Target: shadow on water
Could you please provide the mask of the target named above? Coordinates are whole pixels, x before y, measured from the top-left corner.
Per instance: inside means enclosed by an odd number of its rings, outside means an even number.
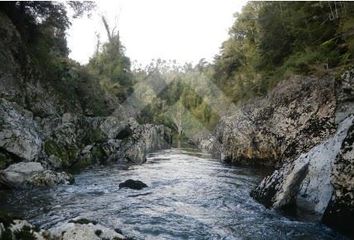
[[[249,193],[267,173],[264,169],[258,169],[247,167],[241,167],[228,165],[211,158],[210,155],[185,146],[185,148],[164,150],[150,154],[145,164],[141,165],[131,166],[126,170],[114,165],[98,167],[94,169],[87,169],[76,176],[75,185],[62,185],[49,189],[36,189],[29,191],[0,192],[0,208],[21,216],[44,228],[49,228],[63,221],[79,216],[98,221],[110,227],[122,229],[123,233],[132,236],[137,239],[341,239],[342,237],[319,223],[303,222],[289,219],[272,210],[267,209],[253,200]],[[128,179],[135,179],[143,181],[149,186],[139,191],[129,189],[119,189],[119,183]]]

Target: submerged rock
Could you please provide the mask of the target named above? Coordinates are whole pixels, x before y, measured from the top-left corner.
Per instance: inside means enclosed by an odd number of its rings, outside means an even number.
[[[41,164],[37,162],[21,162],[9,166],[9,167],[4,170],[0,171],[0,185],[4,186],[8,188],[23,188],[34,187],[53,186],[57,184],[68,184],[73,181],[73,177],[65,172],[55,172],[51,170],[45,170]]]
[[[119,188],[128,188],[136,190],[140,190],[144,188],[148,187],[146,184],[141,181],[137,180],[136,180],[129,179],[124,182],[119,184]]]

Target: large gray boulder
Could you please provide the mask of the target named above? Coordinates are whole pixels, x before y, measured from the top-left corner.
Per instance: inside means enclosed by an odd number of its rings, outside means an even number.
[[[121,240],[128,239],[120,233],[115,230],[106,227],[93,221],[81,218],[73,219],[69,221],[60,223],[54,227],[48,230],[39,229],[25,220],[7,218],[9,219],[0,219],[0,239],[21,239],[52,240]]]
[[[112,229],[106,227],[94,221],[90,221],[86,219],[77,218],[64,223],[62,223],[50,229],[49,228],[50,235],[49,239],[68,240],[110,240],[121,240],[126,239],[126,237]]]
[[[335,160],[331,176],[331,183],[334,189],[332,195],[331,199],[327,208],[324,214],[323,221],[328,225],[335,228],[340,230],[354,237],[354,230],[353,226],[354,220],[354,150],[354,125],[352,125],[348,131],[348,133],[341,146],[341,149]]]
[[[41,164],[37,162],[22,162],[11,165],[6,169],[0,171],[0,185],[4,186],[8,188],[23,188],[36,187],[53,186],[57,184],[69,184],[73,180],[72,176],[66,173],[62,172],[56,172],[49,170],[45,170]]]
[[[31,161],[37,158],[41,150],[42,144],[42,140],[39,133],[39,128],[37,123],[33,120],[33,116],[31,112],[26,110],[15,103],[6,100],[1,98],[0,101],[0,150],[4,151],[16,156],[21,159],[27,161]]]
[[[295,160],[286,164],[270,176],[265,178],[252,193],[253,197],[263,203],[267,206],[281,209],[296,208],[299,214],[302,212],[311,213],[317,220],[321,219],[331,198],[334,189],[331,183],[331,177],[332,167],[341,148],[343,142],[347,135],[348,130],[353,124],[354,117],[350,116],[341,122],[337,132],[327,140],[320,144],[314,147],[308,152],[301,155]]]

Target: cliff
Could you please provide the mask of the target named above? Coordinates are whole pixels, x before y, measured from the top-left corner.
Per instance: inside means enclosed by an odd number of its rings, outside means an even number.
[[[352,139],[353,123],[353,102],[354,70],[343,71],[338,70],[319,76],[294,76],[278,84],[266,97],[253,100],[241,105],[232,116],[223,118],[216,128],[212,143],[208,145],[209,149],[218,149],[221,158],[225,161],[237,164],[258,165],[265,165],[277,168],[272,175],[265,178],[251,194],[254,198],[267,206],[287,211],[301,218],[307,218],[321,221],[346,233],[353,234],[352,225],[354,218],[354,211],[353,198],[354,194],[353,175],[354,158],[352,153],[353,143]]]

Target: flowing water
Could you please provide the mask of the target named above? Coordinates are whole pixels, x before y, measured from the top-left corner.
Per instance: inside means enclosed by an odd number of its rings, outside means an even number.
[[[44,228],[49,228],[60,222],[78,216],[97,221],[109,227],[122,229],[123,233],[136,239],[291,239],[339,239],[343,238],[321,224],[291,220],[272,210],[268,209],[254,201],[249,195],[250,191],[264,176],[264,172],[256,169],[230,166],[211,159],[209,155],[187,149],[170,149],[151,154],[145,164],[126,168],[115,165],[105,166],[87,170],[77,175],[75,184],[58,186],[50,189],[40,189],[29,191],[0,192],[0,207],[18,215]],[[131,178],[140,180],[146,183],[149,187],[139,191],[130,189],[119,189],[119,183]]]

